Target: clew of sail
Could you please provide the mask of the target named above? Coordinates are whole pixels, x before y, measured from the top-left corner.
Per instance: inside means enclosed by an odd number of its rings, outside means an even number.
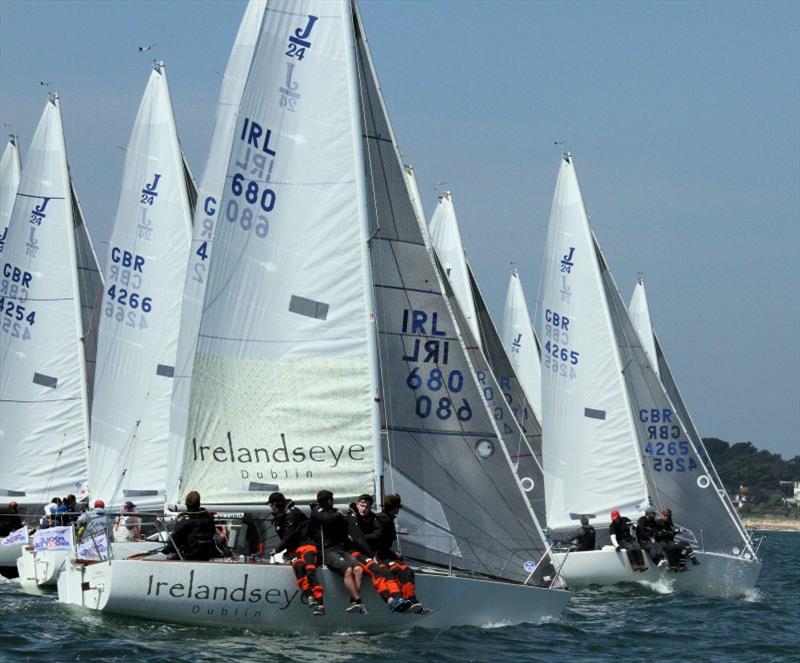
[[[19,140],[17,136],[11,135],[0,159],[0,253],[2,253],[7,236],[8,228],[21,175],[21,164],[19,148]]]
[[[209,148],[196,198],[201,202],[193,207],[195,211],[192,239],[181,307],[180,331],[171,404],[167,481],[167,500],[174,502],[180,499],[178,492],[187,421],[192,369],[207,280],[208,266],[213,248],[214,230],[220,207],[239,107],[265,10],[267,0],[249,0],[232,48],[223,77]],[[254,151],[253,160],[263,160],[266,155]]]
[[[627,515],[635,516],[648,497],[624,380],[592,235],[571,157],[567,155],[562,159],[550,217],[543,268],[539,337],[544,344],[542,352],[542,426],[548,526],[553,529],[574,528],[580,515],[587,514],[597,522],[608,522],[610,511],[617,508]]]
[[[502,327],[502,342],[511,364],[538,421],[541,421],[542,402],[541,387],[541,367],[539,343],[532,325],[517,268],[512,268],[504,311]]]
[[[133,498],[139,507],[155,507],[163,504],[166,476],[166,461],[170,407],[180,317],[181,289],[187,265],[191,225],[191,212],[183,161],[163,62],[154,66],[139,107],[126,153],[121,190],[110,240],[105,289],[100,314],[89,470],[89,487],[93,497],[101,497],[108,505]]]
[[[454,296],[445,297],[448,285],[425,238],[417,210],[412,202],[360,19],[355,10],[356,41],[370,219],[370,246],[378,328],[378,343],[383,414],[385,490],[402,494],[404,507],[398,521],[404,531],[400,543],[404,554],[419,560],[516,581],[524,581],[546,549],[535,518],[515,476],[507,446],[489,410],[460,328],[468,329]],[[542,583],[553,578],[542,575],[536,579]]]
[[[348,102],[354,77],[349,52],[353,43],[347,2],[269,2],[238,116],[225,187],[219,207],[225,221],[215,228],[214,246],[192,376],[190,405],[180,491],[202,487],[204,499],[213,504],[263,504],[269,491],[280,490],[297,501],[311,501],[320,487],[330,489],[342,501],[373,490],[375,462],[374,400],[368,330],[372,313],[367,304],[367,274],[363,246],[366,225],[360,211],[356,151],[362,139],[357,107]]]
[[[663,505],[672,508],[677,522],[692,528],[695,535],[710,550],[732,552],[734,548],[755,556],[750,540],[706,450],[678,388],[660,344],[652,326],[643,281],[639,278],[629,308],[630,317],[650,362],[651,356],[648,348],[651,344],[656,363],[650,365],[656,372],[670,405],[664,406],[677,415],[677,420],[664,431],[663,427],[673,422],[653,422],[647,426],[643,437],[646,441],[643,452],[648,458],[654,485]],[[649,385],[643,399],[655,399],[660,391],[651,386],[652,381],[640,376]],[[672,483],[659,478],[661,472],[678,478],[680,490]],[[703,513],[696,507],[700,505],[709,512]],[[718,498],[726,513],[719,509]],[[635,350],[622,349],[635,355]],[[652,412],[642,418],[651,419]],[[678,511],[675,505],[683,505]],[[655,423],[655,433],[651,428]]]
[[[0,495],[11,496],[22,504],[46,503],[52,495],[74,492],[76,484],[86,479],[86,444],[89,438],[87,386],[83,343],[82,305],[79,281],[74,211],[76,205],[71,186],[58,95],[51,94],[34,134],[22,174],[2,258],[4,276],[0,301],[4,314],[0,323]]]

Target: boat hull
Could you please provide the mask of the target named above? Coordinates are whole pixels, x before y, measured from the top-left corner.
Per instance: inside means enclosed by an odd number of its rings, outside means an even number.
[[[321,569],[321,580],[325,588],[326,616],[314,617],[298,591],[290,566],[246,563],[114,560],[84,566],[69,565],[59,580],[59,601],[102,611],[176,623],[239,627],[262,632],[289,633],[322,633],[348,631],[377,632],[399,631],[414,627],[439,628],[467,625],[484,626],[538,623],[559,617],[568,601],[569,592],[486,580],[417,573],[417,590],[422,602],[433,611],[428,615],[392,614],[374,591],[365,576],[361,592],[368,614],[349,614],[344,612],[349,603],[341,578],[326,569]]]
[[[50,550],[35,551],[32,547],[26,547],[22,552],[16,563],[22,589],[31,590],[47,587],[55,588],[60,574],[72,552],[61,550],[56,551]],[[114,557],[118,559],[124,559],[132,555],[158,549],[164,547],[162,542],[121,542],[112,544],[112,552]]]
[[[9,578],[15,578],[18,576],[17,561],[23,550],[24,544],[17,544],[19,545],[0,546],[0,575]]]
[[[633,582],[661,591],[671,591],[718,597],[741,597],[754,588],[761,569],[761,563],[728,555],[706,552],[697,552],[696,556],[700,562],[700,566],[690,566],[688,572],[673,573],[664,568],[658,568],[644,555],[648,570],[644,572],[632,571],[625,552],[616,552],[613,547],[607,546],[601,550],[554,554],[554,563],[570,587],[602,586]]]

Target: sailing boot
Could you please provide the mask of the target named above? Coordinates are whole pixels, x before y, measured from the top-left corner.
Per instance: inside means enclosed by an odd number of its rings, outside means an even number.
[[[326,611],[325,610],[325,606],[321,603],[317,603],[313,609],[312,614],[314,616],[324,616]]]

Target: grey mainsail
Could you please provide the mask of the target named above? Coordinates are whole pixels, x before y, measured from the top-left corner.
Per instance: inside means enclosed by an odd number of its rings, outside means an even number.
[[[514,474],[505,441],[488,411],[463,334],[465,326],[450,314],[455,302],[446,298],[446,281],[435,265],[431,248],[427,246],[408,193],[399,157],[357,9],[354,16],[365,147],[365,163],[371,228],[370,247],[375,298],[384,426],[384,480],[387,492],[400,491],[405,506],[400,523],[409,533],[401,539],[403,552],[411,558],[510,580],[524,581],[546,549],[535,518]]]

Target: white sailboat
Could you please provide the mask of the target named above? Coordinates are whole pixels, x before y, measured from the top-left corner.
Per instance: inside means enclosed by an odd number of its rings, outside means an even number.
[[[540,345],[532,325],[517,268],[513,267],[511,273],[504,311],[502,327],[502,342],[514,370],[538,421],[540,421],[542,411]]]
[[[7,236],[8,228],[21,175],[21,164],[19,146],[19,138],[15,135],[10,135],[0,161],[0,253],[2,253]]]
[[[23,512],[34,513],[54,495],[85,492],[91,374],[93,370],[92,313],[102,283],[96,259],[70,177],[58,96],[53,93],[45,106],[26,159],[2,256],[3,274],[1,300],[3,313],[0,325],[0,499],[18,501]],[[0,565],[16,572],[15,562],[22,548],[0,547]]]
[[[216,110],[209,148],[198,192],[199,203],[195,208],[189,263],[186,271],[181,308],[180,329],[174,375],[169,430],[170,439],[167,466],[167,477],[180,476],[181,455],[186,431],[193,362],[207,281],[209,263],[213,249],[215,224],[219,218],[230,220],[221,206],[228,161],[234,137],[234,131],[245,84],[250,68],[267,0],[249,0],[233,45],[224,74]],[[252,168],[266,164],[266,155],[253,150],[245,155]]]
[[[748,538],[740,531],[715,488],[709,470],[654,370],[628,315],[590,225],[570,155],[563,156],[551,214],[543,271],[540,337],[544,343],[542,364],[543,432],[548,526],[556,537],[567,530],[575,530],[580,514],[588,515],[600,535],[601,550],[555,555],[569,584],[576,586],[634,581],[665,581],[677,590],[709,595],[738,596],[753,587],[761,568]],[[646,573],[632,573],[625,554],[605,544],[612,509],[636,521],[648,502],[658,508],[671,507],[675,522],[684,528],[702,564],[687,573],[672,574],[649,563]]]
[[[340,579],[322,570],[328,614],[316,619],[303,604],[288,565],[114,560],[68,569],[59,581],[59,599],[96,609],[171,621],[237,626],[259,631],[325,632],[355,629],[372,632],[469,624],[537,622],[560,614],[566,604],[567,592],[545,588],[556,579],[541,572],[550,563],[538,524],[513,472],[505,442],[489,411],[459,328],[466,324],[425,238],[410,197],[357,9],[348,1],[268,4],[255,56],[242,101],[220,209],[234,209],[233,221],[217,227],[193,371],[188,426],[175,496],[197,487],[206,503],[231,511],[260,511],[269,492],[278,489],[299,502],[310,502],[319,488],[329,488],[343,504],[364,492],[398,491],[403,494],[402,554],[421,565],[416,587],[433,612],[423,616],[390,614],[369,587],[364,593],[368,615],[345,614],[346,597]],[[243,160],[249,150],[268,155],[270,179],[253,178]]]

